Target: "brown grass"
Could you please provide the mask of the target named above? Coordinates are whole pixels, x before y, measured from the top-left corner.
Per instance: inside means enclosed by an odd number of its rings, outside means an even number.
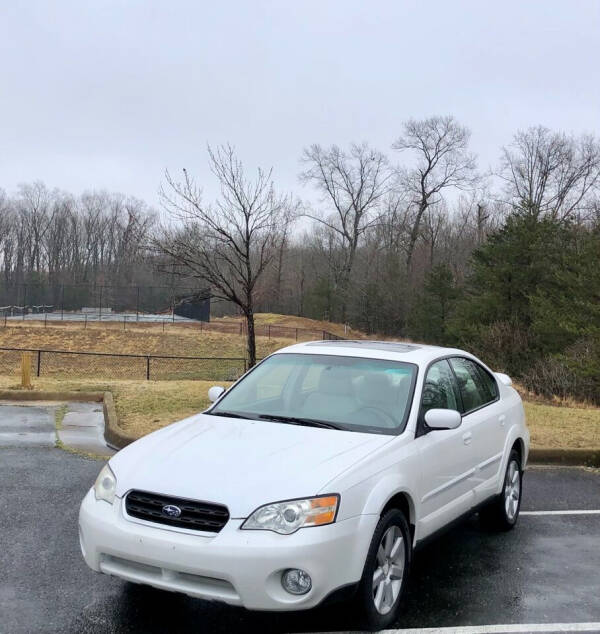
[[[213,320],[207,327],[196,323],[187,324],[166,322],[164,329],[162,324],[128,322],[124,330],[122,322],[89,322],[57,321],[47,322],[46,327],[43,321],[8,321],[7,328],[0,324],[0,347],[7,347],[136,354],[151,355],[245,357],[246,337],[236,332],[241,321],[239,317],[221,317]],[[324,330],[348,338],[363,338],[365,334],[350,328],[346,333],[343,325],[299,317],[269,313],[256,313],[258,357],[262,357],[295,341],[298,327],[298,341],[319,338]],[[222,327],[235,332],[222,332],[209,329]],[[272,326],[272,337],[268,336],[268,326]],[[280,331],[277,326],[284,326]]]
[[[523,400],[527,420],[531,434],[532,447],[557,448],[563,447],[576,448],[600,448],[600,409],[590,403],[578,401],[572,398],[562,399],[557,398],[547,399],[528,391],[516,382],[514,386],[520,394]]]
[[[530,429],[532,446],[538,448],[560,448],[564,447],[575,448],[600,448],[600,409],[587,407],[581,407],[559,406],[537,402],[524,401],[524,405],[528,424]]]
[[[119,423],[122,428],[140,437],[157,429],[205,409],[209,403],[206,391],[216,383],[227,387],[228,382],[200,381],[109,381],[79,379],[77,380],[48,379],[34,379],[34,389],[49,391],[111,391],[114,397]],[[12,377],[0,376],[0,389],[19,389],[19,383]]]
[[[189,360],[151,359],[150,364],[150,377],[156,379],[208,380],[216,378],[224,380],[234,380],[243,372],[246,353],[246,340],[243,335],[218,332],[209,332],[183,327],[175,327],[164,332],[156,329],[122,330],[111,327],[82,328],[81,324],[66,323],[60,326],[44,328],[37,325],[28,325],[24,322],[16,326],[0,327],[0,347],[83,352],[97,352],[113,354],[154,355],[214,358],[234,358],[238,361],[214,360]],[[93,377],[140,380],[146,378],[147,362],[144,358],[76,355],[47,353],[41,355],[41,376],[61,378]],[[260,358],[292,343],[291,339],[257,337],[257,354]],[[19,372],[21,353],[12,351],[0,351],[0,373],[15,375]],[[37,355],[33,354],[34,373],[37,369]]]
[[[190,328],[174,326],[164,332],[158,329],[132,329],[124,331],[103,324],[103,327],[96,326],[83,329],[82,325],[67,321],[62,325],[45,328],[25,323],[0,328],[0,347],[77,351],[154,355],[222,357],[245,357],[246,341],[244,336],[217,332],[202,332]],[[258,337],[257,342],[258,356],[265,356],[278,349],[291,343],[290,339]]]
[[[266,326],[282,326],[288,328],[299,328],[299,338],[306,339],[307,335],[302,334],[302,329],[312,331],[310,338],[320,338],[320,334],[323,330],[348,339],[357,339],[364,338],[365,334],[358,330],[350,328],[345,328],[343,324],[326,321],[315,320],[309,318],[271,313],[257,313],[255,316],[255,323],[259,333]],[[221,317],[213,320],[213,323],[224,323],[229,324],[240,321],[240,317]]]

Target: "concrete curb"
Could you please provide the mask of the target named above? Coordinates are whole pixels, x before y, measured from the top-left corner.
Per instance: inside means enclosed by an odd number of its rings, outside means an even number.
[[[581,466],[600,467],[600,449],[589,449],[581,448],[565,449],[543,448],[531,448],[529,455],[529,462],[532,464],[543,464],[573,466]]]
[[[118,450],[135,441],[138,438],[119,427],[113,396],[111,392],[104,392],[103,399],[103,406],[105,425],[104,437],[108,445],[113,448]]]
[[[56,392],[38,391],[14,390],[0,390],[0,400],[27,401],[65,401],[88,402],[102,402],[104,397],[104,392],[76,392],[60,391]]]

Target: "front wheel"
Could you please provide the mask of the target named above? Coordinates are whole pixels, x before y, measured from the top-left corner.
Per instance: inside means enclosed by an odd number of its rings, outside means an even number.
[[[368,627],[375,629],[384,629],[395,621],[407,582],[412,553],[412,545],[407,521],[403,513],[396,509],[392,509],[382,516],[375,530],[367,556],[363,573],[358,592],[360,606]]]
[[[515,526],[520,512],[522,489],[522,474],[521,461],[518,452],[514,450],[510,454],[506,470],[501,494],[489,505],[480,511],[480,517],[485,526],[493,529],[506,531],[511,529]]]

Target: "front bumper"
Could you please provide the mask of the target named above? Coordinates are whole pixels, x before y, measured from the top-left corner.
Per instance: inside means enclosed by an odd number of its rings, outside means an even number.
[[[93,570],[114,575],[127,580],[210,600],[215,600],[259,610],[296,610],[314,607],[336,589],[360,580],[369,545],[378,520],[377,515],[361,515],[325,526],[304,528],[291,535],[280,535],[273,532],[239,530],[243,520],[231,518],[218,535],[198,534],[129,519],[124,516],[122,499],[116,498],[113,505],[96,500],[91,489],[82,502],[79,519],[81,549],[86,562]],[[307,594],[299,596],[289,594],[281,586],[281,573],[288,568],[302,568],[312,577],[312,588]]]

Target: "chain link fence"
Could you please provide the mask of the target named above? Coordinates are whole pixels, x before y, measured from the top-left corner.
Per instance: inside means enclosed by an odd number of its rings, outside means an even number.
[[[83,283],[10,283],[0,280],[0,306],[6,309],[11,316],[44,312],[56,313],[71,312],[83,312],[84,307],[91,307],[101,314],[113,312],[121,313],[128,312],[136,314],[173,312],[178,313],[177,308],[182,300],[202,297],[204,301],[210,302],[210,294],[207,289],[203,289],[196,286],[184,287],[174,285],[152,286],[138,286]],[[203,318],[209,319],[209,310]]]
[[[269,338],[281,338],[294,339],[295,341],[318,340],[341,340],[344,338],[325,330],[270,324],[264,325],[255,325],[255,335]],[[201,331],[214,331],[242,335],[246,335],[247,331],[246,325],[244,321],[220,321],[215,322],[201,322],[198,326]]]
[[[246,323],[238,319],[210,321],[211,296],[209,290],[196,287],[162,286],[129,286],[82,283],[78,284],[40,283],[6,283],[0,279],[0,326],[9,327],[19,322],[33,326],[49,327],[67,325],[84,328],[108,327],[126,330],[141,328],[167,331],[173,327],[187,327],[202,331],[214,331],[242,335],[246,334]],[[328,331],[314,328],[268,324],[255,326],[256,335],[271,338],[285,338],[297,341],[316,340],[335,340],[344,338]]]
[[[188,357],[78,352],[34,349],[0,348],[0,375],[19,375],[21,370],[21,361],[23,353],[29,353],[32,357],[33,376],[60,378],[94,378],[144,380],[212,380],[233,381],[240,377],[248,368],[245,358]]]
[[[45,328],[66,326],[84,329],[100,327],[126,331],[147,330],[169,332],[173,327],[191,329],[201,332],[217,332],[242,336],[246,334],[246,326],[244,321],[220,321],[212,322],[194,321],[174,315],[165,319],[165,315],[108,313],[44,312],[15,313],[13,309],[22,307],[0,307],[0,327],[7,328],[22,325]],[[255,325],[255,336],[270,338],[283,338],[297,341],[320,340],[339,340],[344,338],[325,330],[287,326],[272,324],[274,325]]]

